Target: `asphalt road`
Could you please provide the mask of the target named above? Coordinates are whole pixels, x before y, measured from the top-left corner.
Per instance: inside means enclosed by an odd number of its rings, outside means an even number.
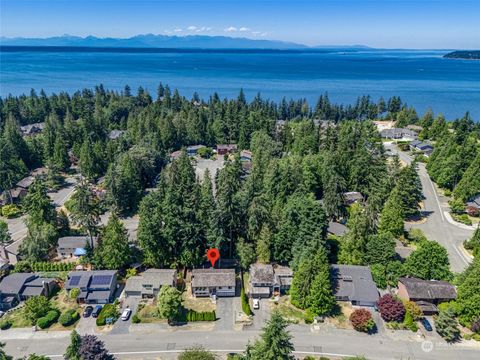
[[[372,360],[380,359],[385,360],[394,359],[477,360],[480,356],[480,348],[466,345],[448,345],[444,342],[433,339],[426,342],[410,333],[410,338],[395,335],[395,339],[383,334],[368,335],[350,330],[340,330],[331,328],[316,330],[306,325],[294,325],[290,327],[297,355],[304,355],[311,354],[338,357],[357,355],[363,355]],[[184,349],[196,345],[201,345],[208,349],[223,353],[243,351],[248,341],[252,341],[260,334],[256,330],[244,331],[224,330],[207,331],[183,330],[153,330],[116,335],[108,334],[99,336],[106,346],[117,358],[126,359],[166,359],[175,358],[175,354]],[[8,354],[19,357],[32,353],[47,355],[53,359],[60,358],[69,342],[68,332],[62,333],[28,333],[21,337],[15,335],[15,329],[0,333],[0,341],[6,342],[6,350]]]
[[[447,199],[438,195],[435,186],[431,180],[423,163],[418,163],[418,171],[422,186],[425,198],[423,211],[426,218],[425,222],[417,224],[406,224],[407,229],[414,228],[420,228],[430,240],[436,241],[446,248],[448,252],[451,268],[455,272],[460,272],[464,270],[471,261],[471,258],[466,252],[463,247],[463,242],[472,237],[474,231],[453,224],[448,221],[445,215],[449,210]],[[392,151],[397,153],[402,161],[408,164],[413,160],[404,152],[400,151],[390,144],[385,144],[385,147],[392,149]]]

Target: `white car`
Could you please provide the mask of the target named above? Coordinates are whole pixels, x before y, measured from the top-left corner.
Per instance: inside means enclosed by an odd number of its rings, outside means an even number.
[[[130,316],[132,311],[131,310],[131,309],[126,308],[128,309],[126,309],[122,312],[121,319],[122,321],[126,321],[128,320]]]
[[[255,310],[260,308],[260,303],[259,299],[253,299],[253,309],[255,309]]]

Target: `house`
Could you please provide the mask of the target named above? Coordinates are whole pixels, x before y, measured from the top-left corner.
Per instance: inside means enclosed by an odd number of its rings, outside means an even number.
[[[138,276],[133,276],[127,279],[125,290],[125,297],[131,297],[152,298],[156,297],[161,287],[164,285],[175,287],[177,282],[177,271],[172,269],[149,269]]]
[[[25,178],[16,183],[16,187],[21,188],[28,190],[28,188],[32,185],[35,180],[35,177],[33,176],[29,176]]]
[[[217,145],[217,154],[220,155],[224,155],[233,153],[237,151],[237,145],[235,144],[219,144],[221,145]]]
[[[45,123],[43,122],[39,123],[35,123],[22,126],[20,128],[21,131],[24,136],[32,136],[42,132],[45,126]]]
[[[417,132],[414,131],[409,129],[403,128],[392,128],[388,129],[388,128],[380,131],[380,134],[382,138],[391,139],[396,140],[409,141],[417,139]]]
[[[363,199],[363,195],[359,192],[344,192],[343,195],[344,201],[346,205],[353,205],[351,204],[362,202],[364,198]]]
[[[14,189],[4,191],[1,195],[0,202],[2,204],[10,204],[8,203],[18,204],[27,194],[27,190],[24,188],[18,187],[12,188]]]
[[[337,301],[349,301],[353,305],[373,307],[379,298],[379,294],[376,286],[373,280],[369,267],[364,266],[346,265],[331,265],[331,274],[333,285],[334,296]]]
[[[124,131],[115,129],[115,130],[110,131],[109,135],[108,133],[108,138],[111,140],[115,140],[121,137],[124,133]]]
[[[477,194],[477,195],[471,198],[470,199],[466,204],[466,211],[469,215],[474,216],[478,216],[480,212],[480,194]]]
[[[433,151],[433,147],[430,145],[420,141],[416,140],[413,140],[415,141],[410,142],[409,146],[412,151],[418,151],[423,153],[427,157],[431,155]]]
[[[4,311],[12,308],[18,305],[22,301],[34,296],[38,296],[42,295],[47,297],[50,296],[57,286],[56,280],[51,278],[44,278],[32,273],[14,273],[4,277],[0,283],[0,309]]]
[[[410,124],[412,125],[407,125],[407,129],[414,131],[418,133],[422,131],[423,129],[423,127],[418,125],[416,125]]]
[[[251,162],[252,160],[252,152],[248,150],[242,150],[240,153],[240,160],[243,162]]]
[[[379,132],[380,132],[383,130],[392,129],[395,125],[395,121],[388,120],[390,121],[373,121],[373,123],[376,127]]]
[[[178,151],[175,151],[169,154],[169,157],[171,161],[175,160],[179,158],[181,156],[182,152],[181,150],[176,150]]]
[[[113,299],[115,291],[117,287],[117,271],[109,270],[98,270],[94,271],[73,271],[68,274],[68,278],[65,285],[65,289],[68,291],[75,288],[80,289],[80,293],[77,298],[77,302],[89,304],[103,304],[110,303]]]
[[[235,296],[236,288],[236,277],[234,269],[220,269],[211,268],[207,269],[196,269],[192,270],[191,280],[192,294],[196,297],[205,297],[209,296],[224,297]]]
[[[403,278],[399,278],[398,283],[398,290],[397,295],[402,299],[416,302],[424,312],[425,315],[438,313],[438,309],[435,307],[440,303],[457,299],[457,294],[455,286],[445,281],[429,280],[424,280],[416,278],[411,278],[405,277]]]
[[[62,237],[58,239],[57,253],[59,258],[65,258],[78,257],[86,255],[86,250],[87,244],[91,242],[90,236],[65,236],[67,237]],[[93,239],[93,247],[97,246],[97,239],[95,236]]]
[[[256,298],[267,298],[275,294],[279,294],[289,290],[293,279],[293,272],[290,268],[283,266],[279,266],[275,267],[270,264],[265,264],[255,263],[250,266],[249,279],[249,287],[248,292],[251,297]]]
[[[187,149],[187,153],[189,156],[193,156],[197,155],[198,151],[203,148],[206,148],[206,146],[202,145],[195,145],[191,146],[188,146]]]
[[[328,225],[327,232],[328,234],[336,236],[340,236],[338,237],[345,235],[348,231],[348,227],[343,224],[338,222],[330,221]]]

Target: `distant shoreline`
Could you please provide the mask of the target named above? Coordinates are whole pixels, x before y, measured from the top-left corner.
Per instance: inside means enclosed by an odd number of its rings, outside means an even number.
[[[85,52],[112,53],[243,53],[247,54],[266,53],[284,53],[288,54],[303,53],[324,53],[347,52],[353,53],[358,51],[358,49],[331,48],[327,49],[257,49],[237,48],[166,48],[144,47],[108,47],[86,46],[27,46],[5,45],[0,45],[0,52],[74,52],[78,53]]]
[[[470,50],[468,51],[454,51],[444,55],[443,57],[445,58],[452,59],[475,60],[480,60],[480,50]]]

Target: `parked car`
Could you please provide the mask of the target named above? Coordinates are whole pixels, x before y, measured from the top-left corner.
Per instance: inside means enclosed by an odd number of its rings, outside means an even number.
[[[430,323],[426,318],[422,318],[421,321],[422,324],[425,329],[430,332],[430,331],[434,330],[433,329]]]
[[[130,311],[132,310],[128,308],[126,309],[122,312],[121,319],[122,321],[126,321],[128,320],[130,316],[132,311]]]
[[[85,307],[83,314],[84,319],[85,318],[89,317],[92,313],[93,312],[93,308],[92,306],[89,306]]]
[[[101,305],[97,305],[93,311],[92,313],[92,317],[97,318],[100,313],[102,309],[102,306]]]
[[[255,309],[255,310],[260,308],[260,303],[259,299],[253,299],[253,309]]]

